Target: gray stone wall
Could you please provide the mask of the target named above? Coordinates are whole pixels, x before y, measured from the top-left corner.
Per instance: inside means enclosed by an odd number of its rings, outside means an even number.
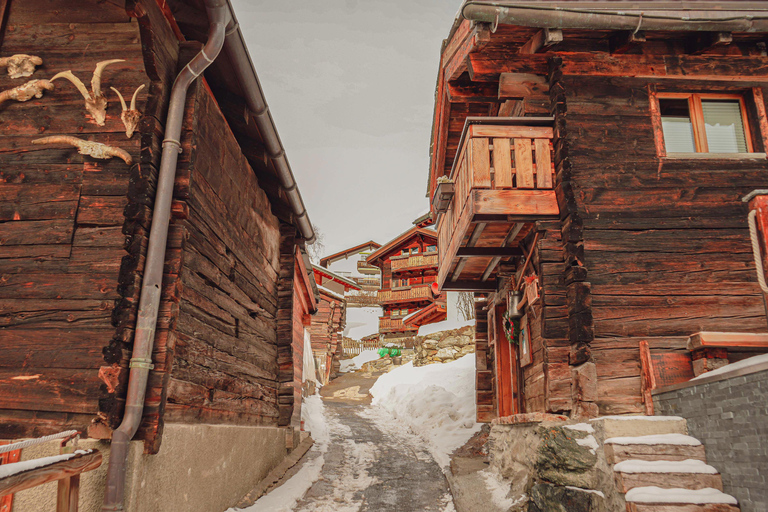
[[[688,387],[654,395],[655,414],[660,415],[675,415],[687,419],[690,434],[703,442],[706,448],[707,461],[721,472],[725,491],[738,499],[743,512],[765,512],[768,508],[768,370]]]

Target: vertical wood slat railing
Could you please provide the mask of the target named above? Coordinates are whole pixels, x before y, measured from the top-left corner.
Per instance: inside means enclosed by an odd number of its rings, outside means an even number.
[[[406,300],[412,299],[427,298],[431,298],[431,292],[430,288],[431,284],[426,284],[424,285],[415,285],[407,289],[401,290],[379,290],[378,294],[379,302],[384,302]]]
[[[403,320],[402,318],[379,317],[379,330],[388,329],[400,329],[404,327]]]
[[[367,350],[377,350],[381,347],[378,338],[371,340],[354,340],[346,337],[342,342],[342,351],[344,355],[351,356],[356,356]]]
[[[453,238],[456,227],[460,221],[473,190],[480,189],[553,190],[554,172],[552,137],[552,127],[501,126],[489,125],[470,125],[465,135],[463,144],[451,175],[454,182],[454,196],[448,209],[440,221],[438,228],[438,239],[440,251],[440,267],[451,262],[444,261],[448,246]]]
[[[391,267],[393,271],[402,269],[435,265],[438,265],[437,253],[433,253],[429,254],[422,254],[410,256],[408,258],[396,259],[391,259]]]

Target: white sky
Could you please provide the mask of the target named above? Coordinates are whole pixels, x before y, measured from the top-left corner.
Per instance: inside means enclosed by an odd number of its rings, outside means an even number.
[[[410,227],[413,220],[428,209],[426,190],[434,94],[441,43],[449,31],[461,0],[232,0],[235,10],[271,111],[311,220],[325,235],[325,254],[330,254],[371,239],[383,244]]]

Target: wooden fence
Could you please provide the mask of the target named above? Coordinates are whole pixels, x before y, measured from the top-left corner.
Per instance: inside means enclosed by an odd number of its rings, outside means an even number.
[[[344,356],[356,356],[367,350],[378,350],[381,346],[378,337],[372,339],[358,340],[354,340],[350,338],[344,338],[342,342],[342,352]]]

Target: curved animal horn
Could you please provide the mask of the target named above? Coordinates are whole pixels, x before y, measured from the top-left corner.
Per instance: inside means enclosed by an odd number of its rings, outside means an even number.
[[[105,67],[111,64],[126,61],[123,59],[114,59],[98,62],[96,65],[91,82],[91,86],[93,94],[96,97],[101,96],[101,76],[103,71]]]
[[[40,145],[45,144],[65,144],[73,146],[77,148],[80,154],[87,155],[99,159],[109,159],[113,157],[117,157],[123,160],[127,165],[133,165],[133,160],[129,153],[123,149],[110,146],[97,142],[87,141],[71,136],[51,136],[33,140],[32,144]]]
[[[126,103],[120,92],[114,87],[110,87],[118,96],[120,100],[122,106],[122,110],[124,111],[128,110],[127,107]]]
[[[67,70],[59,73],[53,76],[50,80],[51,82],[59,78],[64,78],[68,80],[73,83],[87,101],[92,101],[93,99],[91,95],[84,85],[81,80],[74,75],[71,70]]]
[[[130,110],[136,110],[135,105],[136,105],[136,101],[139,91],[140,91],[145,87],[144,83],[137,88],[132,97],[130,106]]]

